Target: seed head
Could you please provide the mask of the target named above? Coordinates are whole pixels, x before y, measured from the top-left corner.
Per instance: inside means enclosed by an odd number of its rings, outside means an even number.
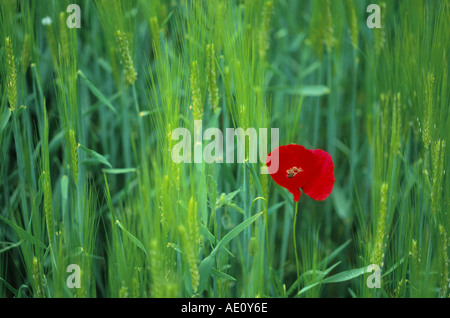
[[[192,97],[192,104],[189,109],[191,109],[193,114],[194,120],[201,120],[203,116],[203,109],[201,92],[200,87],[200,85],[198,63],[197,61],[193,61],[191,65],[191,74],[190,81]]]
[[[119,30],[115,34],[116,41],[118,46],[118,51],[120,56],[121,62],[124,68],[125,83],[128,87],[128,85],[133,85],[137,79],[137,75],[131,55],[129,43],[127,36],[127,34]]]
[[[15,62],[15,58],[13,50],[11,38],[6,36],[5,42],[6,57],[7,83],[7,96],[11,111],[15,111],[14,110],[17,104],[17,74]]]

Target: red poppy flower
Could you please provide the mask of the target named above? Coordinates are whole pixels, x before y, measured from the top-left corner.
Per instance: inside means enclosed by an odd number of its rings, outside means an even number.
[[[301,194],[300,189],[311,198],[315,200],[325,200],[330,194],[333,188],[335,179],[334,174],[334,165],[331,156],[326,152],[320,149],[310,150],[300,145],[292,144],[278,147],[267,156],[266,164],[270,175],[277,184],[289,190],[294,195],[294,201],[299,201]]]

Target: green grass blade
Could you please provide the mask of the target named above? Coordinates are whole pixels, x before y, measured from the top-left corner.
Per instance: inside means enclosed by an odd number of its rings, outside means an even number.
[[[237,280],[233,277],[225,273],[221,272],[213,267],[211,270],[211,274],[213,274],[213,275],[223,279],[232,281],[236,281]]]
[[[222,238],[214,249],[209,256],[202,261],[199,266],[200,282],[198,290],[200,294],[206,287],[207,280],[209,277],[212,267],[214,263],[215,255],[227,244],[234,238],[238,235],[258,218],[262,215],[263,212],[260,212],[249,218],[238,225],[229,232]]]
[[[6,126],[9,120],[11,115],[11,111],[10,108],[6,108],[2,115],[1,114],[0,125],[0,134],[2,133]]]
[[[2,221],[7,224],[21,237],[29,240],[37,246],[42,248],[45,249],[46,247],[44,243],[36,238],[31,234],[26,231],[18,225],[2,216],[0,216],[0,221]]]
[[[144,246],[141,241],[127,230],[125,228],[121,223],[120,221],[116,220],[116,222],[115,222],[131,240],[134,244],[135,243],[138,248],[140,248],[147,256],[147,252]]]
[[[91,92],[103,103],[109,108],[116,114],[117,114],[117,111],[116,110],[109,100],[109,99],[104,96],[101,92],[85,75],[80,69],[78,72],[78,73],[88,87]]]
[[[21,245],[22,241],[20,241],[16,243],[12,243],[8,246],[2,249],[0,249],[0,254],[1,254],[13,248],[17,247]]]
[[[89,149],[84,146],[80,144],[80,147],[96,162],[106,165],[112,169],[113,168],[112,166],[104,156],[98,153],[93,150]]]
[[[115,169],[103,169],[104,172],[108,174],[123,174],[136,172],[138,170],[135,168],[119,168]]]
[[[350,244],[351,240],[352,239],[347,240],[347,241],[337,248],[331,253],[320,263],[319,267],[326,266],[327,263],[331,261],[336,257]]]
[[[362,268],[354,269],[350,270],[339,273],[323,280],[306,286],[299,291],[298,295],[305,293],[305,292],[314,287],[320,284],[335,283],[337,283],[347,281],[353,279],[362,275],[366,273],[367,267],[360,267]]]

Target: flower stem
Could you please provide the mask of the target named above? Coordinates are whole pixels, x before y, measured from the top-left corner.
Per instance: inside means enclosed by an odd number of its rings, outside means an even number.
[[[297,277],[298,293],[300,290],[300,283],[299,266],[298,255],[297,251],[296,234],[296,224],[298,208],[298,202],[299,201],[295,202],[294,223],[293,221],[293,234],[294,250],[296,263]]]

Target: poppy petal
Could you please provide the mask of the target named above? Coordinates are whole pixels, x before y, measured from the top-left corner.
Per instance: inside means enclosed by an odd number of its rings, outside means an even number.
[[[291,188],[301,188],[307,183],[310,178],[310,175],[315,164],[315,158],[312,152],[300,145],[291,144],[289,145],[281,146],[277,148],[268,155],[266,162],[269,173],[277,184],[288,189]],[[289,178],[287,174],[289,170],[294,168],[301,170],[301,173],[296,173],[294,178]]]
[[[332,191],[334,184],[335,180],[334,173],[334,166],[331,155],[326,152],[319,149],[311,150],[315,157],[315,163],[314,174],[311,178],[307,185],[302,188],[305,194],[306,194],[313,199],[321,201],[326,199]]]
[[[290,193],[294,196],[294,200],[295,202],[299,201],[301,196],[301,192],[299,188],[290,188],[288,189]]]

